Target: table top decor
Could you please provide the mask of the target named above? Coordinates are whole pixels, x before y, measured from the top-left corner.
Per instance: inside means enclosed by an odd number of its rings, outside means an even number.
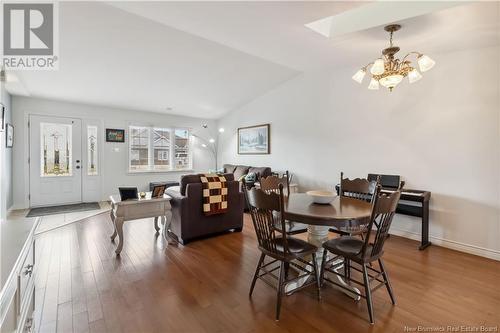
[[[333,201],[336,196],[335,192],[323,190],[313,190],[306,192],[306,194],[311,197],[314,203],[319,204],[329,204]]]

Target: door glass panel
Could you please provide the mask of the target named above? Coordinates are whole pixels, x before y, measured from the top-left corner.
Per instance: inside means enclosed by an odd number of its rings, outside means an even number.
[[[88,126],[87,129],[87,165],[88,175],[98,175],[98,159],[97,154],[98,150],[97,143],[97,126]]]
[[[41,143],[41,177],[62,176],[72,176],[72,125],[68,124],[46,123],[40,123]]]

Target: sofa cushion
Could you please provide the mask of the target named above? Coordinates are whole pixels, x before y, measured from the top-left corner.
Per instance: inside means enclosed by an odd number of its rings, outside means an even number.
[[[247,174],[250,167],[241,165],[238,165],[234,171],[234,179],[236,180],[240,180],[241,177]]]
[[[266,177],[271,176],[271,168],[269,167],[250,167],[248,171],[248,173],[255,173],[256,175],[256,179],[258,180],[262,177]]]
[[[227,173],[234,173],[235,169],[236,169],[236,165],[229,164],[225,164],[223,165],[224,171],[222,172]]]

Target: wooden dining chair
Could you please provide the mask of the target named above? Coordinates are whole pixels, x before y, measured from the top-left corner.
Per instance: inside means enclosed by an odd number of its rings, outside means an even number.
[[[366,179],[358,178],[351,180],[347,178],[344,178],[344,174],[342,171],[340,177],[339,195],[342,197],[347,197],[368,202],[373,203],[375,191],[378,183],[379,183],[379,178],[375,181],[370,181]],[[348,221],[346,225],[341,227],[331,227],[329,231],[339,234],[343,236],[346,235],[350,236],[355,235],[363,235],[366,231],[369,221],[368,219],[364,220],[358,220]]]
[[[290,184],[289,179],[290,179],[288,170],[281,176],[274,175],[266,177],[260,179],[260,189],[267,193],[279,193],[279,185],[281,184],[286,191],[286,196],[290,195]],[[287,220],[285,223],[285,227],[284,232],[289,235],[294,235],[306,232],[308,231],[306,224],[301,223]],[[279,223],[275,226],[279,231],[283,231],[281,223]]]
[[[316,255],[317,247],[305,241],[291,237],[284,233],[277,232],[275,225],[280,222],[284,228],[285,221],[282,214],[284,209],[283,184],[279,184],[279,193],[272,192],[268,193],[260,189],[253,188],[248,190],[243,186],[258,241],[258,248],[262,252],[251,284],[249,295],[251,298],[257,279],[259,279],[275,288],[270,282],[262,277],[269,275],[278,280],[277,291],[276,320],[279,320],[281,304],[281,300],[284,293],[285,287],[288,283],[293,282],[310,275],[312,270],[314,280],[288,292],[291,293],[315,284],[317,288],[318,299],[321,297],[320,292],[319,273],[316,267]],[[290,279],[285,278],[285,265],[286,263],[295,267],[300,272],[297,277]],[[311,255],[313,259],[312,264],[304,258]],[[272,258],[270,262],[264,264],[265,256]],[[279,269],[279,276],[272,273]],[[274,263],[279,263],[279,265],[272,267]],[[310,266],[311,272],[306,268]]]
[[[373,238],[371,232],[367,233],[364,240],[357,237],[349,236],[345,236],[332,239],[323,243],[324,252],[323,257],[320,276],[321,281],[327,281],[352,292],[343,285],[325,276],[325,271],[341,276],[349,283],[355,283],[364,287],[364,293],[358,293],[359,296],[366,299],[370,319],[370,323],[374,323],[372,299],[371,293],[380,287],[385,285],[391,299],[392,304],[396,304],[394,295],[389,278],[382,259],[384,253],[383,249],[396,209],[401,193],[400,189],[388,195],[380,193],[381,186],[377,186],[373,207],[368,228],[371,231],[375,223],[379,223]],[[335,271],[341,266],[347,263],[349,264],[348,271],[352,269],[361,273],[363,277],[362,282],[355,279],[350,276],[346,278],[346,276]],[[376,269],[370,264],[378,260],[379,270]],[[328,252],[332,253],[334,257],[327,261]],[[377,286],[371,287],[372,282],[378,282]],[[349,260],[339,261],[339,257]],[[352,264],[358,264],[358,267]]]

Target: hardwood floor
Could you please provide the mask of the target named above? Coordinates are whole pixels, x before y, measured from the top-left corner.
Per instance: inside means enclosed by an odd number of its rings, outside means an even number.
[[[250,284],[259,256],[250,216],[245,216],[244,232],[223,235],[191,243],[186,246],[167,246],[161,237],[155,236],[152,219],[129,222],[125,225],[125,244],[120,259],[114,255],[115,245],[109,239],[112,229],[108,214],[102,214],[40,235],[37,240],[38,273],[36,280],[36,294],[37,312],[34,325],[42,332],[405,332],[405,327],[433,326],[463,325],[472,326],[500,326],[500,262],[432,246],[426,251],[417,251],[417,242],[393,236],[387,241],[385,261],[396,294],[397,306],[392,306],[384,288],[374,292],[375,325],[368,324],[365,300],[356,302],[328,286],[323,291],[323,300],[318,303],[313,287],[284,298],[279,323],[274,320],[276,296],[275,291],[258,280],[252,299],[247,298]]]

